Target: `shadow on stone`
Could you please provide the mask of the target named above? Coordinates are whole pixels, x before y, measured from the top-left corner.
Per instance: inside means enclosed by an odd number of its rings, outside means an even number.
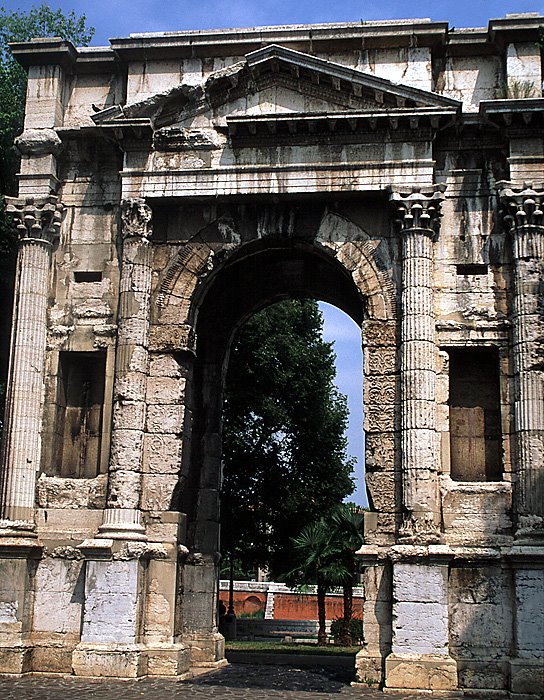
[[[346,669],[338,668],[313,667],[304,669],[285,665],[280,666],[244,664],[233,664],[228,667],[211,674],[206,675],[193,681],[193,686],[206,687],[216,686],[247,689],[263,689],[293,691],[303,691],[317,693],[335,693],[340,691],[353,680],[353,673]]]

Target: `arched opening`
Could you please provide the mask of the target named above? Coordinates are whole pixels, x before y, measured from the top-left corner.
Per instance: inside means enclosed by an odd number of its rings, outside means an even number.
[[[202,516],[195,510],[202,502],[202,488],[217,490],[220,473],[220,433],[222,402],[222,388],[228,361],[230,344],[238,328],[257,310],[282,299],[307,296],[329,302],[342,309],[360,326],[364,318],[364,301],[348,273],[326,250],[296,241],[279,241],[275,244],[267,241],[266,246],[261,243],[247,245],[224,264],[210,279],[200,295],[201,300],[196,311],[197,356],[194,379],[194,410],[190,462],[181,510],[188,514],[189,544],[199,551],[210,542],[209,530],[210,522],[205,517],[207,534],[204,540],[199,534],[199,520]]]
[[[197,293],[193,308],[197,342],[193,384],[193,415],[190,446],[190,458],[182,476],[179,509],[187,515],[187,545],[191,553],[185,575],[185,591],[195,596],[207,590],[208,602],[215,588],[219,546],[219,514],[221,467],[221,421],[224,381],[231,343],[239,327],[256,311],[277,301],[289,298],[310,297],[327,302],[347,313],[360,328],[365,318],[365,300],[349,272],[327,248],[299,241],[266,239],[245,245],[213,271]],[[214,617],[212,609],[204,621],[200,605],[193,610],[184,610],[184,626],[186,634],[214,630]]]

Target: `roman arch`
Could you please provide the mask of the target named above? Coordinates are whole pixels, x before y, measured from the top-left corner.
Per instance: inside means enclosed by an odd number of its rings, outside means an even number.
[[[364,355],[367,488],[372,509],[365,517],[365,544],[359,553],[366,588],[365,643],[356,661],[359,680],[391,689],[437,690],[483,689],[536,697],[542,681],[543,475],[544,413],[542,409],[543,120],[538,15],[491,20],[488,30],[468,32],[424,21],[133,36],[90,51],[53,39],[14,46],[15,54],[30,74],[25,129],[17,142],[22,154],[19,197],[7,201],[20,242],[2,466],[0,550],[0,673],[50,672],[116,676],[181,675],[226,663],[216,618],[221,446],[221,391],[230,343],[238,326],[256,310],[283,297],[307,295],[336,304],[360,326]],[[534,81],[535,97],[497,99],[499,86]]]

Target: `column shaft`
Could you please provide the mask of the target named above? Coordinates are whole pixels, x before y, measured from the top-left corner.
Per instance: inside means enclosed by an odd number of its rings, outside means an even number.
[[[4,452],[4,472],[2,486],[2,519],[33,521],[36,475],[40,465],[41,447],[41,428],[44,388],[44,371],[46,336],[46,319],[51,245],[48,240],[23,239],[20,245],[18,261],[16,296],[13,321],[11,359],[7,398]]]
[[[527,516],[536,515],[544,518],[544,496],[543,489],[544,471],[541,465],[541,458],[544,453],[544,375],[535,358],[535,342],[544,335],[544,325],[541,320],[539,287],[543,257],[544,235],[540,235],[540,251],[534,250],[540,257],[531,259],[524,255],[529,247],[520,239],[529,237],[529,231],[518,231],[516,235],[514,264],[513,337],[513,348],[514,366],[517,384],[514,410],[516,433],[516,456],[518,480],[517,493],[517,503],[518,515]],[[530,283],[536,274],[537,279]]]
[[[123,246],[122,253],[118,321],[118,336],[115,372],[112,439],[109,469],[108,506],[100,532],[102,537],[127,538],[142,538],[144,529],[141,523],[140,504],[142,480],[143,445],[146,415],[146,389],[149,359],[148,345],[151,283],[151,257],[150,231],[151,211],[142,200],[127,200],[122,203]]]
[[[502,207],[501,212],[505,226],[511,231],[513,247],[514,288],[512,322],[513,356],[516,385],[514,407],[516,456],[515,467],[517,476],[515,494],[517,517],[517,538],[544,539],[544,377],[541,345],[544,334],[544,322],[542,318],[542,285],[544,281],[544,189],[533,189],[531,183],[525,183],[523,188],[513,188],[509,182],[499,182],[497,186]]]
[[[433,271],[434,239],[438,231],[440,204],[443,198],[442,188],[435,188],[431,194],[424,194],[415,189],[408,195],[393,193],[391,197],[402,238],[401,355],[401,433],[404,525],[401,533],[404,537],[415,538],[428,542],[435,541],[438,536],[439,511],[437,473],[438,463],[438,443],[436,431],[436,357],[435,324],[433,301]]]
[[[1,517],[6,524],[23,521],[26,529],[33,527],[36,478],[40,466],[45,354],[46,350],[47,310],[52,243],[59,232],[63,208],[54,196],[41,199],[8,199],[7,212],[13,216],[15,229],[21,238],[17,265],[16,288],[13,317],[11,352],[6,407],[6,416],[2,460]]]

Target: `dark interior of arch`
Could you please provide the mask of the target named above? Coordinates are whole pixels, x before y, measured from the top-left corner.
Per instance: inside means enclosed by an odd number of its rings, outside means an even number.
[[[229,348],[238,328],[256,311],[282,299],[307,296],[333,304],[349,315],[360,326],[364,317],[364,301],[347,270],[333,257],[332,252],[315,245],[294,240],[267,240],[244,246],[214,273],[201,291],[195,305],[197,344],[197,357],[194,376],[193,417],[190,458],[180,484],[180,494],[176,507],[188,515],[188,533],[189,545],[201,551],[206,549],[196,533],[195,523],[204,516],[199,511],[198,491],[204,484],[209,488],[219,480],[221,454],[218,448],[222,409],[222,389],[228,361]]]

